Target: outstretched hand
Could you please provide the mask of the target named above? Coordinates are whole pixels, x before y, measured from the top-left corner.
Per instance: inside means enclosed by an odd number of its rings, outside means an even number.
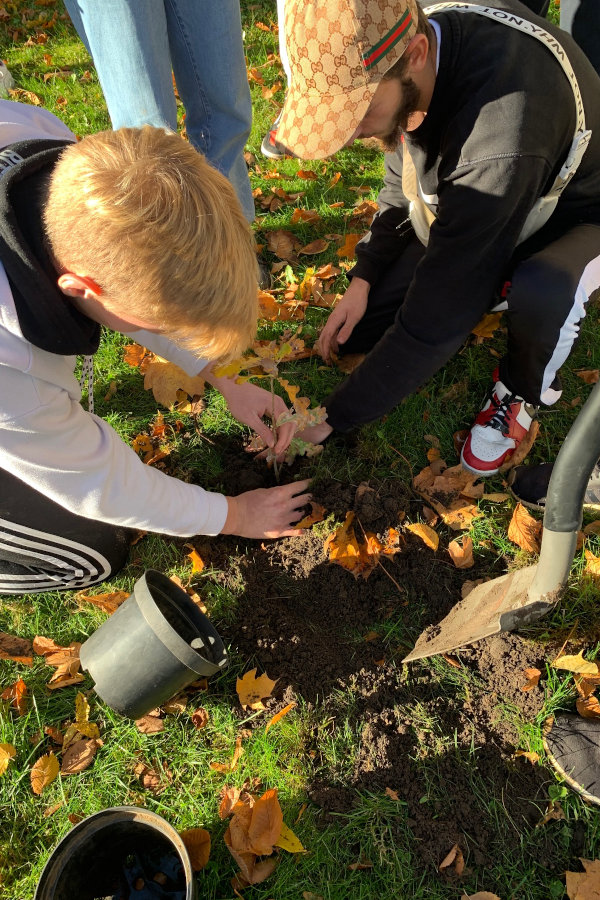
[[[227,497],[228,505],[228,515],[221,534],[233,534],[248,538],[277,538],[302,534],[293,524],[302,518],[302,511],[312,496],[306,492],[311,481],[305,480],[278,487],[253,490],[234,497]]]
[[[331,362],[331,352],[338,353],[339,345],[345,343],[353,332],[354,328],[364,315],[367,309],[370,284],[362,278],[353,278],[342,299],[330,315],[322,331],[317,344],[318,350],[325,362]]]

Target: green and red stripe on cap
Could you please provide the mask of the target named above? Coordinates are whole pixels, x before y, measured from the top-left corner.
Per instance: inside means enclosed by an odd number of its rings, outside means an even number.
[[[410,26],[413,20],[412,15],[408,9],[407,9],[403,16],[387,34],[363,56],[363,65],[367,71],[373,67],[406,33]]]

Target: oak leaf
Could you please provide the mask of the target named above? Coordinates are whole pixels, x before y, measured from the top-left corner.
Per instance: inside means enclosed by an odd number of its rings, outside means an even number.
[[[237,677],[236,688],[242,709],[246,709],[261,710],[265,708],[261,701],[270,697],[277,680],[272,680],[264,673],[257,677],[256,674],[256,668],[248,672],[241,678]]]
[[[531,516],[524,506],[519,502],[515,509],[510,523],[508,529],[508,538],[524,550],[531,553],[539,553],[541,544],[542,529],[543,527],[542,523]]]
[[[16,756],[16,749],[12,744],[6,743],[0,743],[0,776],[4,775],[8,767],[10,760]]]
[[[40,795],[45,788],[57,777],[60,768],[58,760],[54,753],[49,753],[39,758],[33,766],[30,773],[30,777],[32,789],[36,795]]]
[[[560,669],[579,674],[599,675],[600,671],[596,662],[587,661],[583,657],[583,651],[575,655],[566,655],[558,657],[552,664],[554,668]]]
[[[180,836],[186,848],[193,871],[200,871],[206,867],[210,856],[211,844],[210,832],[202,828],[192,828],[180,832]]]
[[[435,551],[438,549],[439,543],[439,535],[428,525],[420,523],[414,523],[405,525],[406,529],[420,538],[425,545]]]
[[[33,663],[33,647],[31,641],[6,633],[0,631],[0,659],[6,659],[18,662],[31,667]]]
[[[473,548],[473,542],[469,535],[463,535],[462,540],[454,539],[448,546],[448,552],[456,568],[463,569],[472,567],[474,565]]]
[[[265,733],[274,725],[278,722],[285,716],[293,709],[297,706],[296,702],[292,701],[272,717],[266,725],[265,729]]]
[[[566,889],[569,900],[600,900],[600,860],[594,860],[580,859],[580,860],[586,872],[582,873],[566,872]]]

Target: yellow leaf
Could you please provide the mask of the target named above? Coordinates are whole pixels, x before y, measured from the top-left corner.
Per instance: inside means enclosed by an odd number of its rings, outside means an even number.
[[[497,312],[484,315],[483,319],[473,328],[472,333],[482,338],[491,338],[499,326],[502,316],[502,312]]]
[[[177,390],[183,390],[188,396],[203,395],[205,381],[200,375],[194,376],[189,376],[181,369],[172,363],[160,357],[156,356],[147,363],[144,370],[144,388],[152,391],[157,402],[169,408],[178,403]]]
[[[82,591],[78,592],[74,598],[79,602],[85,602],[90,603],[105,612],[112,615],[116,610],[131,594],[123,590],[113,591],[91,596]]]
[[[588,574],[595,578],[600,577],[600,557],[596,557],[591,551],[586,548],[584,552],[586,560],[586,565],[584,570],[584,574]]]
[[[0,777],[6,772],[10,761],[16,754],[16,748],[12,745],[8,743],[0,743]]]
[[[305,849],[300,841],[291,829],[283,822],[281,827],[281,831],[279,837],[275,843],[276,846],[291,853],[297,853],[306,852]]]
[[[554,661],[552,665],[556,668],[580,674],[587,674],[596,675],[600,674],[600,670],[595,662],[588,661],[583,658],[583,651],[580,651],[578,654],[561,656]]]
[[[292,702],[290,703],[277,713],[270,719],[265,728],[265,733],[275,724],[278,722],[293,709],[297,706],[296,702]]]
[[[76,696],[76,724],[78,725],[86,723],[89,721],[89,717],[90,707],[86,697],[82,692],[78,692]]]
[[[242,708],[245,709],[249,707],[254,710],[265,709],[261,701],[266,698],[270,697],[277,680],[272,680],[265,673],[258,677],[256,675],[256,668],[248,672],[241,678],[238,677],[236,684],[236,689]]]
[[[455,566],[460,569],[470,568],[474,565],[473,550],[473,543],[471,538],[467,535],[463,535],[461,540],[456,539],[451,542],[448,547],[448,551]]]
[[[230,763],[211,762],[209,766],[212,770],[227,773],[235,770],[240,757],[243,753],[242,742],[242,735],[237,735],[234,754]]]
[[[439,536],[429,525],[419,523],[405,525],[406,529],[410,531],[418,537],[429,547],[433,550],[436,551],[439,545]]]
[[[39,758],[31,769],[30,776],[32,790],[36,795],[40,795],[45,788],[57,777],[60,768],[58,760],[54,753],[49,753]]]
[[[205,564],[201,557],[195,549],[191,544],[186,543],[184,546],[187,548],[191,548],[191,552],[185,556],[190,559],[192,564],[192,574],[202,572],[205,567]]]
[[[210,856],[211,844],[210,832],[202,828],[193,828],[180,832],[180,836],[185,846],[189,856],[191,865],[194,871],[201,871],[207,864]]]

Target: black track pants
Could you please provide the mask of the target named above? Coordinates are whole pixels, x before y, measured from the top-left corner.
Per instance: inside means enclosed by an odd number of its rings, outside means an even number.
[[[507,301],[506,321],[508,329],[507,353],[500,364],[500,377],[508,388],[534,405],[555,403],[560,396],[557,373],[568,357],[579,331],[589,297],[600,285],[600,225],[578,225],[556,238],[550,240],[548,230],[541,231],[517,248],[510,271],[505,274],[512,284]],[[380,277],[370,290],[367,311],[342,348],[343,353],[368,353],[393,323],[412,280],[415,267],[426,251],[415,235],[403,254]],[[499,298],[490,298],[491,309]]]
[[[84,588],[101,582],[111,577],[126,564],[133,531],[75,515],[47,498],[4,470],[0,468],[0,594],[25,594],[46,591]]]

